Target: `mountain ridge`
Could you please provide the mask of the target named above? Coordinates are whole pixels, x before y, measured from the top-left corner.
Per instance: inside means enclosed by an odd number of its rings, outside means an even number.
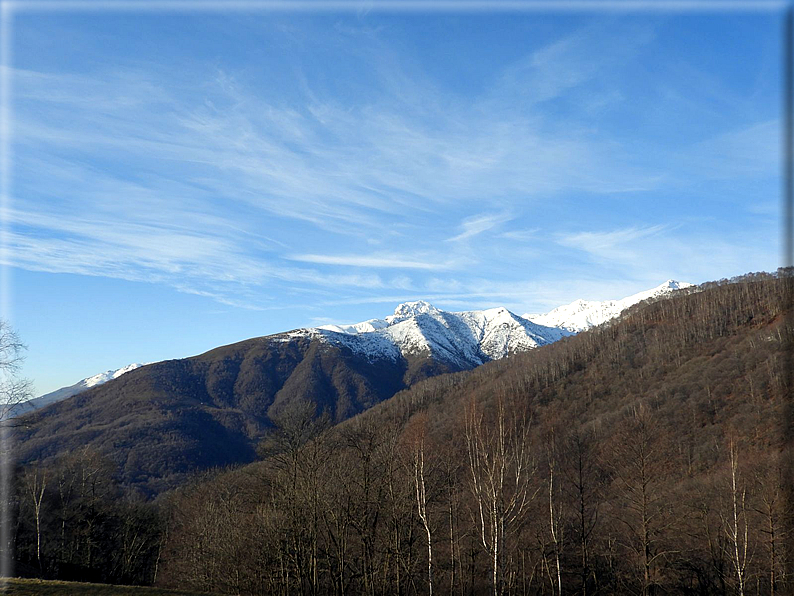
[[[670,279],[658,286],[618,300],[590,301],[579,299],[545,313],[518,315],[502,306],[473,311],[444,311],[423,300],[410,301],[399,304],[392,315],[350,324],[328,324],[315,327],[306,327],[265,336],[281,342],[300,337],[316,338],[335,346],[346,347],[370,360],[385,358],[393,360],[423,352],[456,368],[468,368],[521,351],[535,348],[604,323],[642,300],[663,296],[695,285]],[[20,415],[72,396],[118,377],[145,364],[134,363],[118,369],[106,371],[20,404],[14,415]],[[455,346],[456,340],[463,345]]]
[[[522,317],[542,325],[561,328],[572,333],[577,333],[604,323],[614,318],[630,307],[645,300],[668,296],[676,290],[695,287],[695,284],[669,279],[663,283],[653,288],[639,292],[618,300],[590,301],[579,299],[574,301],[569,304],[560,306],[544,314],[533,314],[525,313]]]

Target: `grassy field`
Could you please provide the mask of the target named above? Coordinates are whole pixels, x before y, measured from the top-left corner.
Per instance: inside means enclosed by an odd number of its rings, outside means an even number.
[[[20,596],[145,596],[188,596],[197,595],[203,593],[145,587],[127,586],[115,586],[111,585],[55,581],[47,581],[32,579],[9,579],[4,581],[5,587],[2,593]]]

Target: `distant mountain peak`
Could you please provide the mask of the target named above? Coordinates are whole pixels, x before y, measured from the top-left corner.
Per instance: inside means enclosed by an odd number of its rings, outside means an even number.
[[[685,288],[694,285],[686,282],[681,282],[671,279],[669,279],[658,287],[655,289],[666,289],[675,290]]]
[[[144,363],[133,363],[118,369],[106,371],[85,379],[77,384],[77,386],[81,384],[88,388],[107,382],[144,365]]]
[[[530,322],[501,307],[477,311],[451,312],[440,310],[423,299],[399,304],[392,315],[359,323],[343,325],[326,325],[316,328],[299,330],[290,333],[289,337],[304,335],[319,336],[327,343],[346,347],[370,360],[385,358],[394,359],[420,354],[428,354],[434,359],[456,369],[468,369],[486,362],[553,342],[570,333]]]
[[[20,415],[70,397],[93,387],[98,386],[149,363],[133,363],[118,369],[109,370],[84,379],[70,386],[64,387],[54,391],[32,399],[17,405],[13,410],[12,417]]]
[[[400,304],[395,308],[394,315],[396,317],[407,317],[416,316],[422,314],[431,314],[441,312],[441,311],[428,302],[421,300],[411,301]]]

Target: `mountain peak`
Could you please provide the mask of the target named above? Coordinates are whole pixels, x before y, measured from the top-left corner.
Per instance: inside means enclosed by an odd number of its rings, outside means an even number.
[[[656,288],[658,290],[676,290],[686,288],[695,285],[687,282],[680,282],[676,280],[670,279],[665,282]]]
[[[429,303],[423,300],[419,300],[417,301],[411,301],[403,303],[397,306],[394,312],[394,317],[408,317],[423,314],[435,313],[440,312],[438,309]]]
[[[424,300],[410,301],[397,305],[392,316],[352,324],[338,325],[329,324],[314,328],[305,328],[282,334],[274,341],[288,341],[293,337],[318,336],[325,342],[343,346],[371,360],[399,358],[408,354],[429,353],[437,360],[452,365],[452,369],[467,369],[487,361],[504,357],[511,353],[525,351],[603,323],[617,316],[625,309],[644,300],[668,295],[676,290],[694,285],[669,279],[657,287],[622,299],[597,302],[580,299],[544,314],[525,314],[519,317],[503,306],[479,311],[445,312]],[[116,378],[142,365],[135,363],[120,369],[107,371],[28,402],[25,411],[57,401]]]

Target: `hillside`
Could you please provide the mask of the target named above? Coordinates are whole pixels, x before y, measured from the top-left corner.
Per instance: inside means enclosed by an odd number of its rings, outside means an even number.
[[[343,420],[391,396],[411,382],[437,373],[448,372],[449,368],[426,357],[368,360],[347,348],[329,345],[314,338],[274,336],[249,340],[216,349],[196,357],[147,365],[19,419],[16,435],[19,461],[42,460],[88,447],[110,455],[119,467],[122,482],[135,485],[149,494],[174,486],[194,471],[256,460],[256,447],[278,409],[309,394],[318,412],[326,412],[335,421]]]
[[[344,593],[427,593],[431,580],[439,592],[559,594],[678,594],[782,594],[791,584],[784,532],[787,524],[786,479],[780,461],[788,384],[786,370],[791,334],[788,280],[755,275],[632,309],[611,325],[466,372],[426,380],[340,425],[317,434],[302,449],[295,439],[310,436],[304,412],[297,408],[270,437],[278,456],[178,491],[169,501],[172,529],[162,579],[233,593],[270,593],[289,588]],[[212,536],[210,546],[198,545],[198,536]]]

